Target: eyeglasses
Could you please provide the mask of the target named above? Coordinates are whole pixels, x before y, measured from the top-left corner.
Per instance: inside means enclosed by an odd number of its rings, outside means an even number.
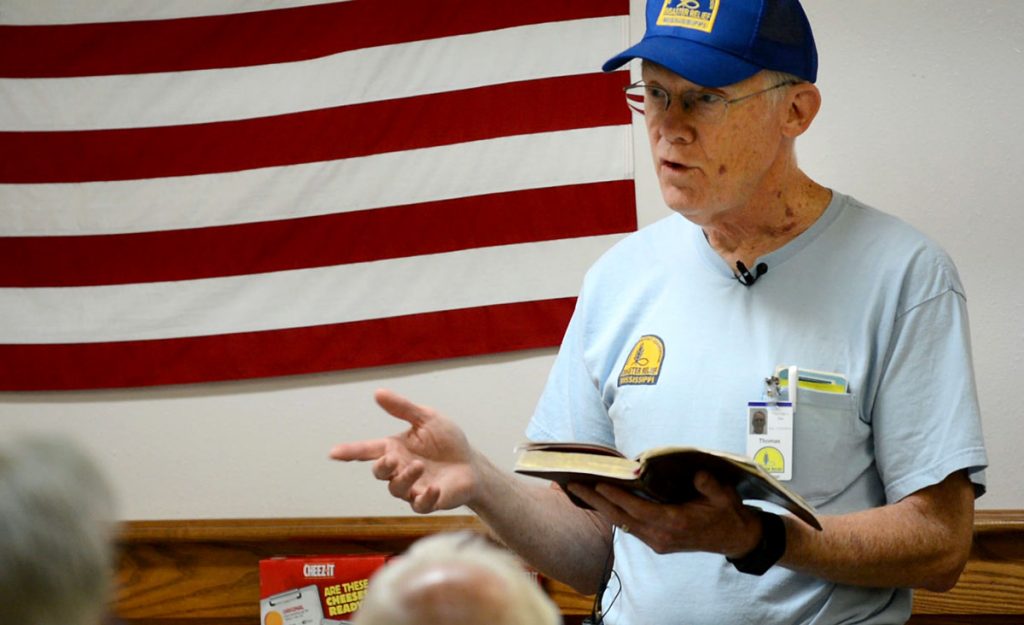
[[[685,113],[697,121],[712,124],[720,122],[724,117],[730,104],[734,104],[761,94],[783,87],[797,84],[801,81],[789,80],[737,98],[728,99],[721,95],[712,92],[691,90],[680,93],[677,97]],[[657,119],[661,117],[669,110],[674,96],[663,87],[646,84],[640,81],[624,88],[627,105],[635,112],[642,115],[650,115]]]

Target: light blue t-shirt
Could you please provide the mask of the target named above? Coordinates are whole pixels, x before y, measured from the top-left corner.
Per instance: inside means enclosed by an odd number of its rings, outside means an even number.
[[[629,457],[661,444],[695,445],[745,454],[748,428],[747,401],[761,399],[765,380],[779,365],[844,374],[850,382],[847,395],[800,390],[794,424],[791,486],[823,514],[841,514],[894,502],[961,469],[968,469],[978,495],[984,491],[985,455],[972,364],[964,292],[952,260],[934,243],[903,222],[837,193],[816,224],[785,246],[758,260],[769,268],[750,288],[743,285],[707,242],[701,229],[675,213],[614,245],[588,272],[572,320],[527,433],[531,440],[579,440],[613,445]],[[615,625],[756,623],[765,625],[898,624],[910,617],[911,593],[906,589],[872,589],[835,584],[775,566],[762,577],[739,574],[721,555],[702,553],[658,555],[633,536],[616,534],[614,578],[605,594],[606,624]],[[642,337],[658,337],[646,354],[644,375],[622,377],[624,365]]]

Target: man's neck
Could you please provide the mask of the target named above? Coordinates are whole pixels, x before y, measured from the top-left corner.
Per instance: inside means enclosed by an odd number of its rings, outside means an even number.
[[[738,260],[748,267],[753,267],[758,258],[780,248],[808,229],[824,212],[831,200],[831,191],[819,185],[800,172],[796,179],[752,200],[748,206],[721,222],[704,226],[703,230],[711,247],[733,268]]]

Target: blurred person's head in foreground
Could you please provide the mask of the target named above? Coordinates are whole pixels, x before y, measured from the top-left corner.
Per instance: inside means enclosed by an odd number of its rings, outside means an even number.
[[[359,625],[394,625],[434,623],[448,625],[556,625],[562,622],[558,609],[516,557],[479,536],[466,532],[437,534],[420,540],[404,554],[392,560],[371,578],[366,596],[353,622]]]
[[[113,495],[104,476],[88,455],[68,440],[55,437],[31,436],[0,441],[0,623],[27,625],[97,625],[105,617],[112,590],[114,508]]]

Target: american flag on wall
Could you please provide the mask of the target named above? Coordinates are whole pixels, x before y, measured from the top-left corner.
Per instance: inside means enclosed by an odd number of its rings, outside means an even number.
[[[621,98],[628,72],[601,74],[599,64],[628,45],[628,0],[522,0],[506,4],[465,0],[306,2],[127,0],[75,3],[52,0],[0,0],[0,390],[35,390],[146,386],[308,373],[551,346],[560,341],[586,267],[625,233],[636,229],[629,113]]]

